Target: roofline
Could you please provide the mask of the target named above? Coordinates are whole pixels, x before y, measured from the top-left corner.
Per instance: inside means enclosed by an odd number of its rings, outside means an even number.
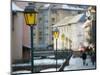
[[[45,3],[56,4],[65,4],[74,5],[87,6],[95,6],[97,5],[89,4],[79,4],[69,3],[65,3],[61,2],[63,3],[55,2],[49,2],[37,1],[32,0],[34,1],[27,1],[23,0],[25,1],[17,0],[11,0],[11,2],[30,2],[39,3],[43,3],[47,4]]]

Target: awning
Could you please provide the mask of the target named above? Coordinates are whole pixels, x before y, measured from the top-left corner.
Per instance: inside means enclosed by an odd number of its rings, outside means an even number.
[[[12,3],[12,11],[23,11],[25,10],[19,7],[13,2]]]

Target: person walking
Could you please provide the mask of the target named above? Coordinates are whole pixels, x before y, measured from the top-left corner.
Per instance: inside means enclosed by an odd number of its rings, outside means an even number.
[[[92,65],[95,65],[96,61],[96,56],[94,52],[93,52],[91,56],[91,59]]]
[[[85,66],[86,65],[86,61],[87,55],[84,51],[82,54],[83,65]]]

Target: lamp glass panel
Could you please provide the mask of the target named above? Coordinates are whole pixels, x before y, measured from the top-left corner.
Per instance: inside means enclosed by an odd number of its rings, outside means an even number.
[[[65,35],[63,34],[62,33],[61,38],[64,42],[65,38]]]
[[[37,24],[37,13],[33,14],[35,15],[34,24]]]
[[[28,25],[29,24],[28,21],[27,14],[24,14],[26,24]]]
[[[27,13],[28,24],[30,25],[34,25],[35,23],[35,14],[33,13],[29,13],[28,15]]]
[[[53,35],[55,39],[58,39],[59,35],[59,32],[53,32]]]

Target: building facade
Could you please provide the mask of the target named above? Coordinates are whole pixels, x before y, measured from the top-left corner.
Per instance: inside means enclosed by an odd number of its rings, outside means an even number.
[[[23,9],[20,8],[13,3],[12,2],[13,9],[12,7],[11,20],[12,20],[11,25],[11,58],[12,62],[16,62],[14,61],[22,59],[23,55],[22,57],[22,52],[23,38],[23,27],[24,23],[23,19],[24,19],[23,15],[22,11],[23,13]]]
[[[60,50],[64,50],[62,49],[66,50],[69,50],[70,49],[78,51],[79,46],[84,42],[85,39],[84,36],[83,32],[84,34],[82,27],[85,21],[85,14],[83,13],[81,14],[77,14],[74,16],[70,16],[66,17],[52,27],[56,28],[56,26],[59,30],[59,37],[57,43],[58,41],[57,45],[57,49]],[[56,40],[54,40],[54,47],[56,50]]]

